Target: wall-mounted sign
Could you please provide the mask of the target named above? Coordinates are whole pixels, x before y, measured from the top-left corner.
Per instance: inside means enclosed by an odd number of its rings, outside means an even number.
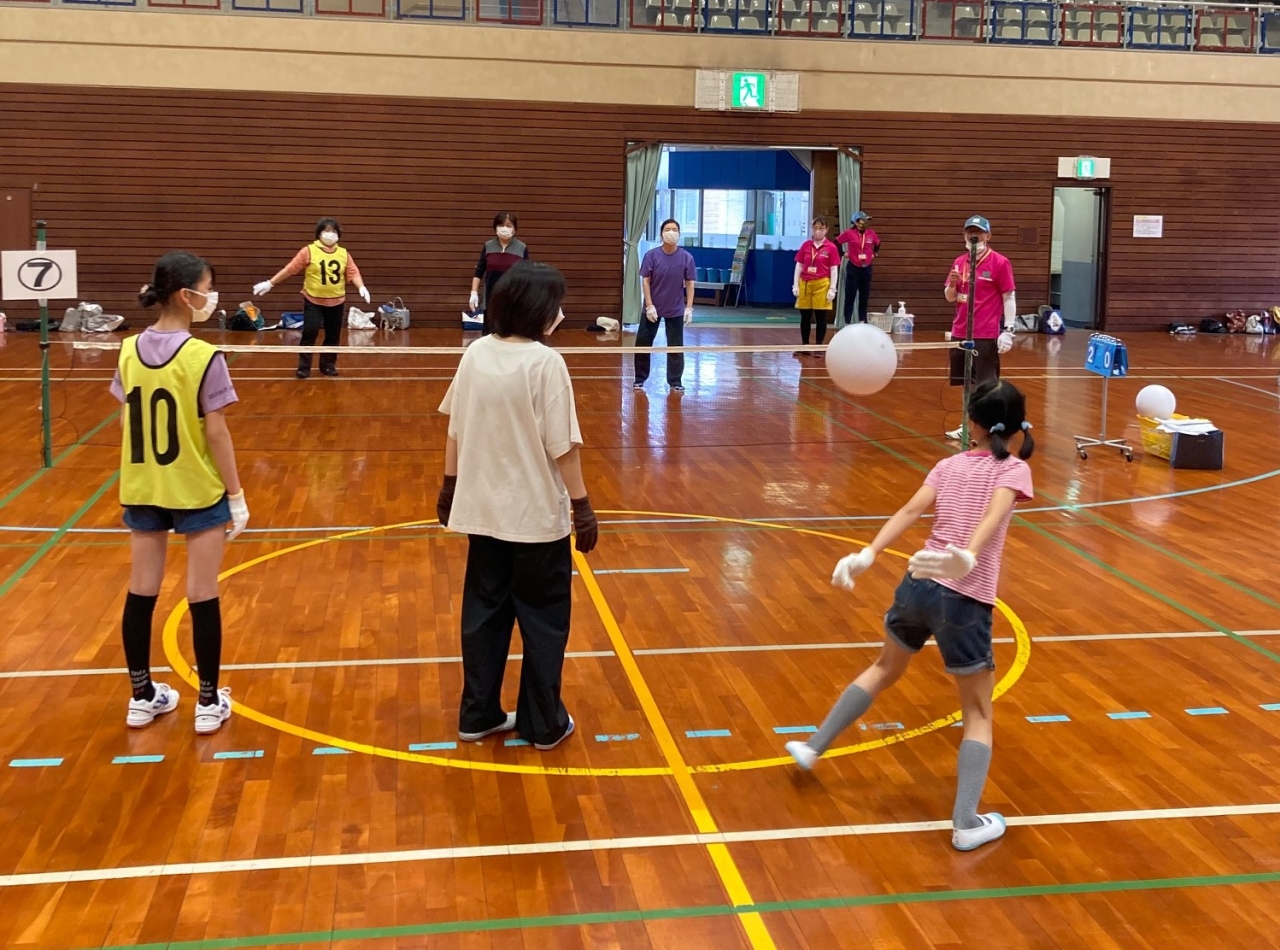
[[[1110,166],[1111,160],[1107,158],[1091,156],[1058,157],[1058,177],[1086,181],[1110,178]]]
[[[1133,238],[1159,239],[1163,237],[1163,215],[1133,215]]]
[[[695,84],[695,108],[705,110],[757,112],[799,112],[799,73],[764,70],[697,69]]]

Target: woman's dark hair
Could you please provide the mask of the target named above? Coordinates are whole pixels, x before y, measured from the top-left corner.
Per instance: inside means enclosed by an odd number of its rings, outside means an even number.
[[[666,230],[667,226],[673,224],[675,225],[678,231],[682,231],[679,222],[673,218],[669,218],[662,223],[659,229],[659,234]]]
[[[1003,380],[987,380],[977,386],[970,397],[969,414],[971,420],[989,433],[989,443],[992,454],[996,459],[1002,460],[1010,456],[1009,443],[1015,434],[1022,433],[1022,443],[1018,452],[1018,458],[1025,460],[1030,458],[1034,450],[1034,442],[1030,432],[1031,426],[1025,419],[1025,396],[1010,382]]]
[[[814,217],[811,223],[811,226],[817,226],[828,227],[828,222],[826,217],[822,215]]]
[[[502,211],[497,213],[494,217],[493,222],[494,229],[501,226],[508,225],[514,229],[518,228],[517,215],[511,212]]]
[[[565,280],[560,272],[548,264],[526,260],[518,262],[497,281],[486,313],[499,336],[516,336],[536,340],[542,340],[548,327],[557,316],[566,293]]]
[[[337,233],[340,239],[342,233],[340,224],[335,218],[329,217],[323,217],[317,223],[315,230],[315,238],[318,240],[323,232],[327,229],[331,229]]]
[[[165,305],[180,290],[194,288],[207,273],[216,277],[213,267],[202,258],[185,251],[172,251],[162,256],[156,263],[151,282],[142,289],[138,298],[142,307],[148,308],[157,304]]]

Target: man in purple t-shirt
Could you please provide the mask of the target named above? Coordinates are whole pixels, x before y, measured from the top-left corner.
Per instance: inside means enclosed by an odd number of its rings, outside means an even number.
[[[693,255],[679,246],[680,226],[673,218],[663,222],[661,230],[663,245],[649,251],[642,260],[641,269],[644,303],[644,317],[640,322],[636,342],[637,349],[648,348],[654,344],[660,320],[666,324],[666,346],[683,346],[683,327],[692,322],[696,272]],[[683,354],[669,354],[666,361],[668,385],[673,393],[683,393],[682,379],[684,364]],[[638,352],[635,358],[635,390],[643,390],[650,372],[651,355]]]

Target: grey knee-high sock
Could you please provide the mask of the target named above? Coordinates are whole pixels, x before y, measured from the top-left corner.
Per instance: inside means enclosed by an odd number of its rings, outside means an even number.
[[[986,779],[992,751],[990,746],[971,740],[964,740],[959,746],[957,792],[953,812],[953,827],[962,830],[978,827],[981,823],[976,815]]]
[[[851,684],[843,693],[823,722],[817,733],[808,740],[808,746],[820,754],[824,753],[841,733],[865,713],[872,703],[872,696],[855,684]]]

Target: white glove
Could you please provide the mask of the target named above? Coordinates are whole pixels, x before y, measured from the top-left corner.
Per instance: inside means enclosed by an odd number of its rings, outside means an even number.
[[[1004,354],[1010,351],[1013,345],[1014,338],[1012,333],[1008,331],[1003,331],[997,339],[997,349],[999,354]]]
[[[253,291],[254,296],[265,296],[275,287],[269,279],[258,283],[254,286]]]
[[[684,325],[687,326],[691,324],[693,320],[694,312],[692,307],[687,307],[684,312]]]
[[[834,285],[829,288],[826,297],[827,301],[830,302],[835,300],[837,295],[837,289]]]
[[[945,551],[920,550],[909,559],[908,570],[912,577],[918,579],[961,579],[970,573],[976,565],[976,557],[969,551],[948,543]]]
[[[228,501],[232,518],[232,523],[227,529],[227,541],[232,540],[244,531],[249,519],[249,512],[243,490],[233,495],[228,495]]]
[[[479,296],[477,291],[471,291],[469,297],[469,306],[470,312],[475,312],[479,307]]]
[[[658,322],[659,317],[655,306],[651,305],[645,308],[645,317],[651,322]]]
[[[366,286],[361,286],[359,289],[359,294],[363,301],[368,305],[371,301],[371,294]]]
[[[800,289],[798,284],[793,284],[792,291],[793,297],[800,297]]]
[[[850,590],[854,590],[854,578],[867,570],[875,560],[875,553],[869,546],[856,553],[846,556],[838,562],[832,576],[831,585]]]

